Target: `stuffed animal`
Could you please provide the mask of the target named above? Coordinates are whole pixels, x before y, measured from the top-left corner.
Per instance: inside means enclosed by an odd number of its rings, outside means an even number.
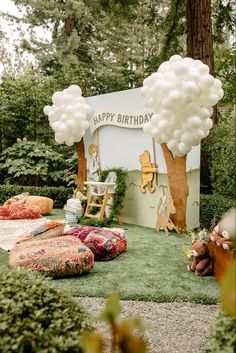
[[[233,245],[233,242],[229,234],[226,230],[224,230],[221,223],[218,224],[218,225],[214,227],[213,231],[209,234],[209,240],[215,242],[217,246],[221,247],[225,250],[232,249]]]
[[[209,253],[209,251],[207,243],[199,241],[195,241],[192,245],[192,254],[194,258],[194,259],[187,267],[189,271],[194,271],[197,276],[201,276],[212,275],[213,273],[213,261]]]

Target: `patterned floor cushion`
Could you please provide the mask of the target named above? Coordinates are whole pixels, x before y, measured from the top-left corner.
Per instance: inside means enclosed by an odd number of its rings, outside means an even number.
[[[123,233],[106,229],[96,227],[92,227],[88,233],[88,227],[79,227],[82,228],[86,228],[85,230],[81,229],[75,228],[70,231],[65,233],[67,235],[73,235],[81,240],[87,247],[91,249],[94,255],[95,260],[100,261],[106,261],[111,260],[123,252],[127,247],[127,240]],[[85,236],[86,232],[88,234]]]
[[[78,238],[69,236],[59,237],[41,240],[35,240],[28,242],[23,242],[15,245],[10,252],[9,259],[9,265],[13,267],[20,267],[35,270],[47,276],[56,277],[61,277],[75,275],[80,275],[86,272],[92,268],[94,263],[94,256],[91,250],[82,243]]]

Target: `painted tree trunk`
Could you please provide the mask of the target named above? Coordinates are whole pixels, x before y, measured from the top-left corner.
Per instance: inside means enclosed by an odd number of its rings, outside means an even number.
[[[84,182],[86,179],[86,162],[84,144],[83,139],[80,140],[82,141],[76,142],[75,143],[76,149],[78,162],[78,166],[77,185],[77,190],[81,192],[83,192]]]
[[[171,219],[178,230],[181,232],[185,231],[186,227],[186,213],[187,199],[189,192],[189,188],[187,183],[186,170],[186,159],[187,155],[182,157],[178,157],[174,158],[172,154],[165,143],[161,145],[166,163],[168,175],[168,178],[170,193],[172,197],[174,205],[176,209],[176,213],[170,217]]]

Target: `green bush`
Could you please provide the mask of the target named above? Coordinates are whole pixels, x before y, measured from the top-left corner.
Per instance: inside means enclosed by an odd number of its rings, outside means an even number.
[[[221,219],[223,214],[231,208],[235,207],[235,200],[227,198],[227,197],[221,195],[215,194],[209,195],[201,194],[200,197],[200,223],[201,227],[209,229],[211,226],[217,224]]]
[[[75,186],[76,176],[74,172],[74,168],[71,168],[71,159],[65,159],[62,153],[60,153],[51,146],[35,141],[29,141],[25,138],[22,140],[17,138],[17,142],[3,151],[0,157],[0,173],[2,179],[2,183],[7,184],[11,184],[15,183],[20,185],[39,186],[47,185],[48,186],[68,186],[72,185]],[[4,172],[4,177],[2,176]]]
[[[29,353],[33,352],[48,353],[81,353],[80,334],[86,330],[90,330],[91,327],[85,311],[78,305],[53,287],[50,279],[47,279],[36,273],[24,270],[16,270],[2,271],[0,268],[0,315],[1,319],[0,326],[0,353]]]
[[[205,350],[205,353],[233,353],[235,352],[236,342],[236,322],[235,318],[227,315],[222,311],[220,311],[217,316],[214,324],[212,337],[211,338]]]
[[[236,196],[236,180],[235,176],[236,164],[236,151],[235,147],[236,145],[235,122],[235,116],[228,117],[230,118],[222,120],[212,129],[210,134],[203,144],[203,149],[206,151],[209,164],[212,186],[213,193],[217,193],[228,197],[235,198]]]
[[[41,187],[28,186],[8,185],[0,185],[0,204],[3,204],[5,201],[13,196],[20,194],[23,192],[29,192],[30,195],[38,195],[48,197],[53,199],[54,201],[54,208],[62,208],[66,203],[67,199],[73,195],[73,188],[59,187],[45,187],[47,186]]]

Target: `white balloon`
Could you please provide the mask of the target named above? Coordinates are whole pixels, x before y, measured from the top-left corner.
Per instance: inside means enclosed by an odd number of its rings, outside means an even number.
[[[90,114],[92,110],[91,106],[87,104],[85,104],[84,109],[86,113],[86,114]]]
[[[89,129],[90,124],[88,120],[84,120],[82,123],[82,127],[86,130],[88,127]]]
[[[178,61],[175,66],[174,69],[174,71],[177,77],[184,78],[187,76],[189,70],[188,66],[187,66],[183,63],[180,61]]]
[[[52,111],[51,111],[48,116],[49,121],[51,121],[51,122],[60,120],[60,117]]]
[[[218,98],[219,100],[223,98],[224,94],[224,93],[223,89],[221,89],[219,90],[217,96],[218,94]]]
[[[187,124],[190,129],[194,129],[200,127],[202,122],[201,123],[201,119],[197,116],[192,116],[188,118],[187,123]]]
[[[175,62],[182,60],[182,57],[179,55],[176,54],[172,56],[171,57],[169,60],[170,63]]]
[[[48,105],[44,107],[43,110],[44,114],[47,115],[52,111],[52,107]]]
[[[153,98],[150,98],[146,99],[145,103],[148,108],[152,108],[155,104],[155,102]]]
[[[209,74],[209,69],[208,65],[204,64],[199,60],[196,60],[198,71],[201,76],[207,74]]]
[[[153,114],[152,118],[151,119],[151,123],[155,128],[158,124],[162,119],[162,117],[158,114]]]
[[[211,116],[209,109],[205,108],[206,107],[201,107],[199,111],[199,116],[202,118],[207,118]]]
[[[62,114],[60,118],[60,121],[64,123],[64,122],[68,122],[67,121],[69,118],[70,117],[66,114]]]
[[[216,93],[221,89],[222,89],[222,84],[220,80],[218,79],[214,79],[214,83],[211,89],[212,91]]]
[[[64,142],[64,141],[63,137],[59,137],[55,136],[55,141],[59,144],[65,143]]]
[[[161,132],[165,132],[166,131],[170,128],[170,124],[169,121],[165,120],[163,120],[158,123],[158,127]]]
[[[67,119],[66,126],[73,131],[73,129],[77,128],[76,127],[76,121],[72,120],[74,119],[69,119],[68,121]]]
[[[58,126],[59,128],[61,123],[58,121],[54,121],[56,122],[52,122],[51,125],[52,129],[55,131],[59,131]]]
[[[183,85],[183,92],[187,95],[193,96],[197,96],[200,95],[200,90],[198,86],[197,86],[195,82],[188,80],[190,81],[186,81]]]
[[[86,115],[85,114],[81,112],[78,112],[74,114],[74,118],[76,121],[81,120],[81,121],[86,119]]]
[[[63,93],[60,91],[55,92],[52,96],[52,102],[56,105],[60,105],[62,103]]]
[[[173,153],[177,155],[183,155],[187,153],[191,150],[191,146],[199,144],[201,139],[208,133],[212,123],[209,119],[213,112],[212,107],[223,96],[223,92],[221,88],[221,82],[209,74],[209,67],[199,60],[195,60],[191,58],[182,58],[178,55],[174,55],[167,61],[161,64],[157,72],[153,74],[144,80],[141,92],[144,97],[148,108],[151,108],[154,113],[150,123],[146,123],[143,129],[145,133],[152,135],[156,142],[161,143],[165,142]]]
[[[189,72],[188,77],[190,80],[196,82],[194,83],[198,83],[199,80],[201,76],[199,72],[197,72],[199,71],[193,68],[190,68]]]
[[[174,103],[179,102],[179,101],[181,98],[181,92],[176,90],[172,90],[169,95],[168,98],[170,101]]]
[[[164,62],[160,65],[158,69],[158,73],[164,73],[168,71],[169,67],[169,63],[166,61]]]
[[[64,110],[65,113],[69,115],[74,113],[75,109],[76,108],[72,105],[70,104],[66,106]]]
[[[178,141],[174,139],[173,139],[171,140],[170,140],[167,144],[168,149],[174,152],[176,150],[178,146]]]
[[[210,94],[207,99],[208,103],[212,106],[216,105],[218,101],[218,96],[215,94]]]
[[[143,125],[143,129],[144,133],[149,134],[151,134],[152,129],[152,125],[151,122],[148,122]]]
[[[205,137],[203,136],[205,135],[203,131],[201,129],[197,129],[195,132],[196,136],[198,136],[199,140],[200,140]]]
[[[184,155],[188,153],[191,149],[191,146],[181,141],[179,144],[178,149],[180,152],[181,153]]]
[[[163,99],[161,104],[162,108],[164,108],[168,110],[172,108],[173,104],[167,97]]]
[[[179,140],[181,138],[182,134],[182,133],[181,129],[176,129],[175,131],[174,129],[173,136],[176,140]]]
[[[158,138],[160,135],[161,134],[159,129],[157,128],[153,128],[151,132],[152,137],[154,138]]]
[[[192,103],[193,99],[193,97],[189,95],[186,95],[186,94],[182,96],[182,99],[185,104],[187,104]]]
[[[202,76],[199,81],[199,84],[202,89],[208,89],[213,86],[214,82],[214,80],[215,80],[213,76],[209,74]]]
[[[146,95],[148,92],[148,87],[147,86],[143,86],[140,91],[140,92],[142,96],[146,96]],[[144,82],[143,83],[144,85]]]
[[[206,131],[211,129],[213,125],[213,122],[211,118],[208,118],[204,121],[203,121],[201,128],[204,130],[202,131]]]
[[[181,141],[189,145],[191,145],[193,138],[193,134],[190,132],[186,131],[182,134],[181,139]]]
[[[70,94],[78,96],[81,96],[82,92],[80,87],[76,85],[72,85],[68,87],[67,92]]]

